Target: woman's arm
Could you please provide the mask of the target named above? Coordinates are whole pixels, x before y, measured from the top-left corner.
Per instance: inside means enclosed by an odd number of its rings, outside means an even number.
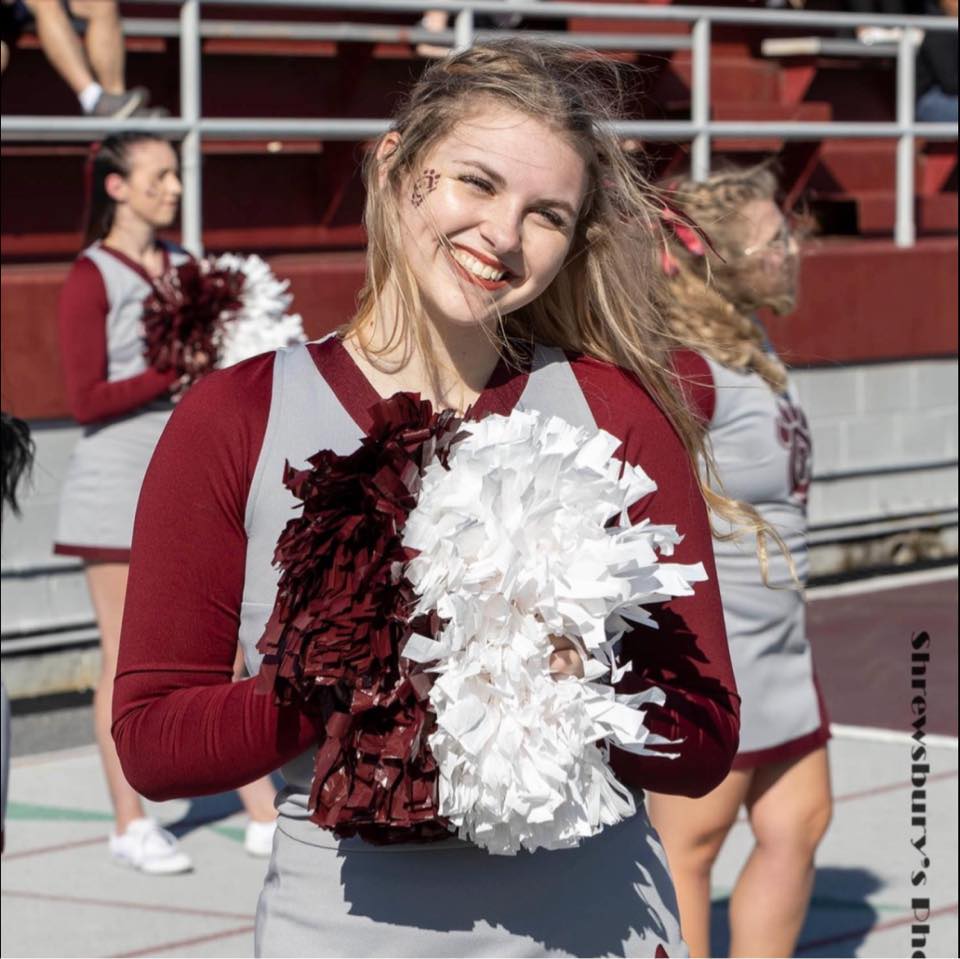
[[[655,685],[666,693],[665,705],[645,707],[648,728],[679,744],[661,750],[680,753],[676,759],[633,755],[614,748],[611,762],[618,775],[628,784],[667,794],[704,795],[725,779],[736,753],[739,737],[739,701],[729,655],[714,561],[711,531],[697,476],[676,433],[647,394],[628,375],[596,361],[580,359],[573,366],[599,426],[624,440],[618,455],[639,466],[657,483],[658,489],[630,510],[634,523],[646,518],[656,523],[675,525],[684,538],[668,561],[686,564],[703,562],[709,581],[695,584],[694,596],[681,597],[652,609],[660,630],[639,628],[623,638],[623,656],[634,664],[618,690],[633,693]]]
[[[134,377],[112,382],[108,381],[106,319],[109,308],[105,286],[99,270],[90,258],[82,257],[73,264],[59,299],[59,332],[62,361],[71,413],[78,422],[86,424],[132,412],[166,393],[177,377],[174,371],[163,373],[151,368]]]
[[[232,789],[270,773],[315,742],[313,725],[296,709],[275,707],[272,696],[258,693],[255,678],[232,683],[245,571],[246,539],[244,520],[247,495],[262,443],[270,404],[273,355],[267,354],[209,376],[189,392],[174,412],[155,453],[143,485],[136,520],[114,698],[114,735],[123,769],[132,786],[147,797],[160,800]]]

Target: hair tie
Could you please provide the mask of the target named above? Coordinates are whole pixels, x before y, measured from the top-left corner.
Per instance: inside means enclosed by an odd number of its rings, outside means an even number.
[[[690,255],[696,258],[704,258],[709,250],[720,260],[724,261],[705,232],[691,217],[669,201],[661,197],[663,205],[660,215],[661,224]],[[669,249],[669,245],[665,244],[661,257],[661,266],[666,276],[675,276],[679,271],[680,265]]]
[[[90,146],[84,164],[83,179],[85,208],[89,211],[92,202],[93,182],[93,172],[96,159],[102,145],[102,141],[95,141]]]
[[[683,247],[692,255],[698,257],[703,257],[706,253],[705,237],[700,229],[691,219],[671,205],[666,202],[660,215],[661,221]]]

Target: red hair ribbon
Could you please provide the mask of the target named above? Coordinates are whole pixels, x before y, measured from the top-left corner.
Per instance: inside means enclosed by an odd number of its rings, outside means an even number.
[[[700,228],[684,213],[665,199],[660,216],[661,222],[683,248],[694,257],[705,257],[708,248],[716,252],[709,240]],[[661,264],[664,271],[669,277],[675,275],[679,269],[679,265],[665,244],[661,258]]]

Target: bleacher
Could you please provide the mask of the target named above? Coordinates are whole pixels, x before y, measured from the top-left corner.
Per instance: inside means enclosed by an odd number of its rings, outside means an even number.
[[[799,371],[818,445],[812,541],[826,544],[814,574],[842,572],[867,555],[843,546],[895,531],[909,543],[930,529],[937,550],[956,553],[956,425],[957,283],[957,144],[917,139],[914,171],[916,242],[907,248],[894,244],[896,139],[783,138],[748,131],[712,140],[713,158],[748,162],[777,153],[788,199],[804,203],[821,228],[803,254],[801,306],[791,318],[765,318],[777,348]],[[310,335],[320,335],[350,317],[363,269],[362,193],[357,169],[366,143],[300,138],[251,140],[211,138],[203,140],[203,238],[208,251],[260,252],[290,284]],[[412,34],[370,32],[373,26],[413,29],[416,14],[219,5],[203,8],[201,115],[208,117],[382,118],[388,116],[399,92],[424,68]],[[63,459],[72,441],[58,361],[55,301],[79,242],[86,143],[20,139],[3,141],[0,234],[3,328],[3,407],[32,421],[53,460]],[[710,117],[730,122],[892,122],[896,116],[896,63],[888,49],[862,55],[847,31],[717,23],[711,37]],[[608,37],[604,54],[641,66],[635,120],[686,120],[691,114],[692,55],[689,23],[568,17],[567,30]],[[57,489],[50,486],[24,521],[22,551],[6,549],[3,583],[24,611],[61,609],[58,630],[86,636],[80,573],[58,560],[45,560]],[[175,117],[180,104],[177,6],[125,2],[128,84],[144,84]],[[3,117],[78,115],[76,103],[29,33],[20,39],[0,90]],[[647,141],[643,147],[662,175],[689,165],[689,143]],[[14,610],[4,620],[4,635],[41,636],[44,624]],[[282,22],[268,37],[252,37],[242,24]],[[166,20],[168,36],[147,36],[136,24]],[[628,37],[659,37],[653,52],[633,49]],[[924,447],[920,425],[932,422],[935,434]],[[857,443],[874,430],[877,449]],[[882,433],[897,432],[885,447]]]
[[[208,249],[256,251],[271,256],[278,271],[292,278],[298,307],[317,334],[349,316],[362,265],[361,192],[357,168],[364,144],[299,140],[207,141],[204,148],[203,236]],[[947,265],[954,255],[957,226],[956,145],[918,142],[916,163],[918,247],[898,256],[891,271],[888,238],[893,230],[895,141],[856,140],[802,142],[755,137],[714,140],[714,155],[745,161],[779,152],[788,196],[805,199],[824,231],[812,258],[831,243],[855,244],[865,268],[886,277],[857,308],[885,327],[899,276],[915,276],[914,260]],[[216,36],[204,38],[202,114],[214,117],[387,117],[398,93],[424,66],[410,42],[340,42],[296,37],[296,23],[333,26],[344,20],[344,12],[214,6],[204,9],[204,21],[234,24],[269,19],[292,25],[271,38]],[[4,399],[29,418],[60,416],[64,411],[50,330],[57,287],[79,245],[85,144],[3,143],[1,256],[7,382]],[[714,120],[883,121],[894,117],[894,75],[890,58],[828,55],[764,55],[764,42],[785,37],[783,28],[717,25],[712,40],[711,115]],[[77,113],[72,95],[47,64],[33,36],[22,37],[2,86],[2,115],[69,115]],[[691,52],[608,51],[643,68],[637,119],[678,119],[690,115]],[[157,103],[178,112],[178,37],[144,37],[129,29],[127,41],[129,82],[148,85]],[[688,24],[570,17],[568,30],[614,36],[688,34]],[[848,359],[818,345],[809,325],[817,320],[802,307],[779,344],[797,362]],[[647,144],[659,172],[686,166],[689,148],[684,144]],[[177,8],[124,2],[122,11],[134,28],[139,18],[166,19],[175,29]],[[415,14],[348,12],[350,24],[414,26]],[[909,344],[927,355],[953,351],[950,337],[932,333]],[[821,271],[810,268],[806,284],[811,301],[820,300]],[[876,344],[857,348],[857,359],[877,359]],[[888,343],[890,356],[901,356],[904,345],[895,335]],[[26,343],[17,331],[25,324],[31,331]],[[930,309],[949,309],[950,297]],[[924,295],[942,296],[935,284]]]

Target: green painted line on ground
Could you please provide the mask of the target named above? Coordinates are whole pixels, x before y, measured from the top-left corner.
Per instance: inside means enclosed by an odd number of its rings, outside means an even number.
[[[85,821],[108,822],[113,821],[113,813],[107,812],[78,809],[48,805],[16,802],[9,802],[7,810],[7,818],[13,820],[54,821]]]
[[[218,825],[216,826],[211,826],[212,831],[234,841],[242,843],[245,839],[245,827],[241,827],[225,825]]]

